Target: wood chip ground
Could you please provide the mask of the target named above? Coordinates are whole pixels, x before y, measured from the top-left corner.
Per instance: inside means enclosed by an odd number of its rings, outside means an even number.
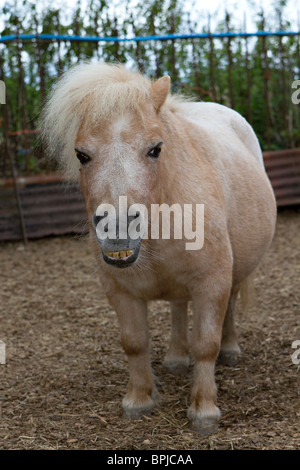
[[[121,346],[116,316],[105,299],[97,274],[97,267],[89,246],[88,238],[64,237],[44,239],[30,242],[27,249],[20,243],[0,243],[0,339],[6,343],[6,365],[0,365],[0,449],[179,449],[296,449],[300,447],[300,371],[291,358],[293,341],[300,340],[299,314],[300,310],[300,209],[279,211],[275,240],[255,276],[256,303],[243,313],[239,305],[236,322],[243,354],[238,365],[232,368],[217,365],[218,403],[223,413],[218,434],[203,438],[190,430],[186,415],[190,397],[192,368],[187,376],[176,378],[166,372],[162,364],[170,332],[169,304],[163,301],[150,303],[149,321],[151,329],[153,370],[160,382],[161,403],[152,416],[129,422],[123,415],[121,400],[126,391],[128,376],[127,362]]]

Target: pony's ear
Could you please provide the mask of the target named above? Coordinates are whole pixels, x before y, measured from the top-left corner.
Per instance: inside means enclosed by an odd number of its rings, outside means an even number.
[[[164,103],[170,91],[170,77],[167,75],[160,78],[151,85],[150,93],[152,102],[157,112],[158,111],[159,111],[161,107]]]

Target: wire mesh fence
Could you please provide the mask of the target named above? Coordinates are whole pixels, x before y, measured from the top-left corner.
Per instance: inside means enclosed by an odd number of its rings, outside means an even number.
[[[61,73],[75,63],[87,60],[119,61],[137,69],[155,79],[166,73],[171,76],[173,92],[191,95],[200,100],[218,102],[237,110],[252,124],[264,151],[300,147],[300,109],[292,100],[292,84],[300,78],[300,32],[285,30],[286,26],[278,13],[278,31],[267,31],[265,16],[260,12],[257,33],[237,32],[232,31],[230,14],[226,14],[222,27],[224,31],[212,34],[209,22],[200,34],[195,32],[197,27],[188,14],[184,21],[176,9],[170,10],[163,24],[158,21],[162,12],[152,9],[148,10],[147,27],[129,15],[126,21],[115,18],[101,17],[101,11],[94,11],[94,16],[87,27],[77,10],[71,24],[62,24],[59,10],[49,10],[41,20],[33,9],[26,22],[15,15],[5,27],[0,38],[0,78],[6,85],[6,105],[0,107],[0,176],[11,176],[11,166],[8,155],[12,155],[18,174],[28,175],[48,172],[54,169],[43,157],[43,151],[38,140],[38,118],[47,93]],[[183,24],[186,32],[182,34]]]

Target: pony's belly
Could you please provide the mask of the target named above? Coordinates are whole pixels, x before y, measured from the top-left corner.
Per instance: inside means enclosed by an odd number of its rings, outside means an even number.
[[[164,300],[169,301],[177,299],[180,299],[191,300],[191,296],[189,291],[188,290],[185,286],[180,286],[176,285],[171,288],[167,288],[159,290],[157,288],[157,290],[151,297],[151,292],[149,297],[148,300]]]
[[[118,278],[123,289],[125,289],[131,294],[136,297],[138,297],[148,301],[153,300],[160,300],[185,299],[189,300],[191,297],[188,287],[188,283],[176,278],[172,274],[152,273],[145,271],[145,273],[132,276],[128,276],[126,280]]]

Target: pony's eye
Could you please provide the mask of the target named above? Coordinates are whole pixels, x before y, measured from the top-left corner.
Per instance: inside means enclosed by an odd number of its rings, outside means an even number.
[[[149,151],[147,155],[150,157],[154,158],[158,158],[161,152],[161,150],[162,142],[160,143],[155,147]]]
[[[76,155],[78,159],[82,165],[87,164],[85,163],[89,162],[90,158],[86,155],[81,152],[80,152],[76,150],[75,149]]]

